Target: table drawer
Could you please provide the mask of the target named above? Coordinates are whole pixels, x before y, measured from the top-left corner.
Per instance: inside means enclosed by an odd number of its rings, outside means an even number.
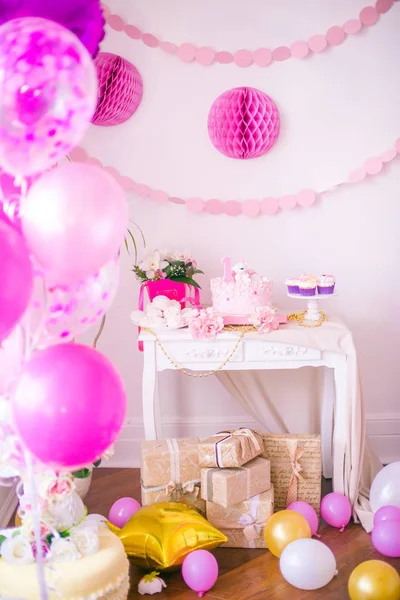
[[[219,364],[225,361],[230,355],[236,343],[235,339],[226,342],[216,341],[207,342],[197,341],[183,343],[168,341],[163,344],[165,349],[169,356],[175,360],[179,364],[202,363],[215,363]],[[242,341],[229,362],[238,362],[243,360],[243,343]],[[157,351],[160,357],[165,355],[158,346]]]
[[[245,343],[245,353],[246,361],[252,362],[261,361],[280,361],[284,360],[295,361],[300,361],[321,360],[321,352],[320,350],[289,344],[276,343],[272,342],[270,343],[262,341],[258,342],[253,341],[249,343]]]

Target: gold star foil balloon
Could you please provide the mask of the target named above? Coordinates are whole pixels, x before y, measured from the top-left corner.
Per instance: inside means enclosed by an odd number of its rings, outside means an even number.
[[[226,537],[214,527],[194,509],[182,503],[174,502],[165,502],[143,507],[136,512],[122,529],[120,529],[107,522],[109,529],[118,536],[124,545],[126,553],[131,557],[134,564],[143,568],[155,570],[165,570],[181,565],[185,557],[191,552],[199,549],[210,550],[227,541]]]

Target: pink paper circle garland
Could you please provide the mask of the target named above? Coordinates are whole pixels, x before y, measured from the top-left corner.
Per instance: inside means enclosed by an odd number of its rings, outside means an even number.
[[[106,52],[100,52],[95,59],[95,64],[98,72],[99,88],[99,93],[98,104],[92,122],[97,125],[110,126],[121,124],[128,120],[136,111],[141,101],[143,92],[143,85],[141,75],[135,66],[120,56]]]
[[[274,144],[278,137],[280,129],[280,119],[278,110],[273,100],[266,94],[258,89],[246,87],[238,87],[225,92],[216,99],[211,107],[208,118],[208,130],[211,141],[217,150],[229,158],[245,159],[256,158],[266,153]]]
[[[400,138],[397,138],[391,148],[379,155],[370,158],[363,162],[363,167],[352,171],[347,178],[332,186],[326,188],[318,192],[310,189],[304,189],[295,194],[286,194],[279,198],[267,197],[260,200],[250,199],[242,201],[213,199],[207,200],[197,197],[185,199],[175,197],[162,190],[152,188],[145,184],[136,182],[129,177],[121,176],[116,168],[110,167],[102,167],[116,179],[124,189],[133,191],[140,196],[147,197],[159,203],[170,202],[185,205],[191,212],[198,213],[204,212],[211,215],[219,215],[224,214],[234,217],[242,214],[252,218],[262,215],[272,216],[282,211],[292,210],[299,207],[308,208],[315,204],[319,197],[347,185],[360,183],[369,176],[376,176],[382,172],[385,164],[397,158],[400,153]],[[87,152],[81,148],[75,148],[69,155],[74,162],[83,162],[93,164],[94,160],[97,166],[102,166],[101,162],[88,156]]]
[[[373,26],[378,22],[380,16],[388,12],[397,0],[377,0],[374,6],[365,6],[360,12],[358,17],[349,20],[341,26],[334,25],[328,29],[325,34],[315,34],[307,40],[298,40],[286,46],[280,46],[271,50],[267,48],[259,48],[254,51],[245,48],[241,48],[233,52],[222,50],[218,51],[206,46],[198,47],[194,44],[187,42],[178,45],[168,41],[162,41],[154,34],[141,31],[139,27],[127,23],[103,4],[104,15],[108,24],[113,30],[125,33],[128,37],[139,41],[152,48],[159,48],[169,54],[176,56],[185,63],[196,63],[206,67],[215,63],[224,65],[234,63],[241,68],[246,68],[254,64],[261,67],[266,67],[274,62],[282,62],[291,58],[302,59],[307,57],[312,53],[319,53],[333,46],[337,46],[343,43],[349,35],[355,35],[363,29]]]

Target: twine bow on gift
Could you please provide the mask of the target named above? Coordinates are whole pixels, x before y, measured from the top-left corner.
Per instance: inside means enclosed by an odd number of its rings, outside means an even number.
[[[253,541],[258,537],[262,530],[265,526],[265,522],[260,522],[256,520],[252,515],[248,514],[244,514],[240,517],[239,522],[243,527],[243,531],[246,538],[249,542]]]
[[[182,495],[192,495],[197,499],[199,492],[199,487],[197,487],[200,482],[198,481],[191,481],[184,483],[177,483],[170,481],[166,486],[165,490],[166,490],[167,495],[171,496],[171,499],[178,499]]]
[[[300,463],[300,459],[304,453],[304,448],[298,448],[296,438],[287,440],[288,451],[291,463],[292,475],[290,480],[289,485],[287,496],[286,505],[287,506],[298,499],[298,481],[305,481],[301,474],[303,469]]]
[[[246,451],[246,439],[251,440],[251,442],[258,452],[262,451],[261,445],[258,439],[252,430],[246,428],[242,428],[232,432],[228,431],[223,431],[211,437],[215,437],[226,434],[226,437],[222,438],[223,439],[217,441],[215,445],[215,461],[218,468],[222,468],[224,467],[220,450],[222,445],[230,439],[237,437],[240,443],[242,455],[244,455]]]

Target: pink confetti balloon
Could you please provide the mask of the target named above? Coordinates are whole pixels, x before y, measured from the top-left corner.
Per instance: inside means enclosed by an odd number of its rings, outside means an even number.
[[[132,516],[135,512],[141,508],[141,504],[136,500],[127,496],[116,501],[111,507],[108,517],[109,522],[117,527],[122,529]]]
[[[33,298],[30,304],[32,328],[33,333],[38,336],[37,347],[43,347],[57,343],[70,341],[75,337],[81,334],[101,319],[114,300],[117,291],[119,280],[119,266],[117,258],[105,264],[97,273],[96,273],[81,281],[68,285],[53,285],[42,269],[36,269],[35,273]]]
[[[6,339],[23,315],[29,303],[31,297],[33,286],[33,277],[32,268],[27,247],[23,238],[9,223],[2,219],[0,222],[0,343]]]
[[[29,175],[43,171],[67,154],[82,138],[89,124],[96,107],[97,97],[97,80],[96,71],[88,51],[72,33],[55,22],[40,18],[28,17],[9,21],[0,27],[0,71],[2,75],[0,85],[1,102],[0,107],[0,165],[9,173],[17,175]]]
[[[46,173],[33,184],[27,195],[21,202],[21,218],[23,231],[28,244],[37,261],[51,274],[52,281],[68,285],[81,280],[96,272],[106,263],[117,255],[125,234],[128,220],[128,208],[123,190],[111,175],[100,168],[79,163],[69,163]]]
[[[56,468],[64,468],[71,471],[96,461],[115,440],[122,427],[126,411],[126,396],[123,384],[120,376],[112,364],[104,355],[88,346],[70,343],[51,346],[34,354],[30,361],[24,364],[12,401],[12,413],[13,421],[23,443],[31,453],[44,464]]]
[[[205,592],[209,591],[217,581],[219,572],[218,563],[215,557],[209,552],[205,550],[195,550],[186,556],[182,565],[182,575],[185,582],[189,588],[198,593],[198,597],[203,597]]]

